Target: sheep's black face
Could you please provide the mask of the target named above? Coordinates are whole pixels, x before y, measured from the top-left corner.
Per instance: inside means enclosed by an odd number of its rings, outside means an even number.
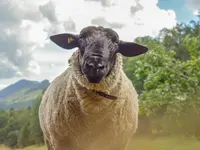
[[[114,64],[115,60],[116,52],[117,52],[119,39],[117,34],[113,31],[111,29],[95,28],[91,29],[91,26],[90,28],[86,28],[82,30],[78,41],[79,45],[80,54],[81,54],[79,58],[80,67],[82,72],[87,78],[89,82],[94,83],[99,83],[111,70]]]
[[[77,47],[79,48],[80,53],[79,57],[80,69],[82,73],[86,76],[89,82],[94,83],[99,83],[104,77],[108,75],[112,68],[115,62],[116,57],[116,53],[120,53],[124,56],[131,57],[139,55],[145,53],[148,49],[147,47],[137,44],[133,42],[127,42],[119,40],[118,34],[114,31],[112,29],[100,27],[90,26],[85,28],[81,31],[79,35],[76,35],[68,33],[54,35],[50,37],[51,40],[61,47],[67,49],[71,49]]]

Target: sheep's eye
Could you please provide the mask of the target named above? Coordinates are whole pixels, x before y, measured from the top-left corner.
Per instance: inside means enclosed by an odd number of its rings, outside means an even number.
[[[115,43],[114,46],[116,51],[117,51],[119,47],[118,43]]]
[[[119,44],[119,40],[116,40],[115,43],[118,44]]]
[[[78,44],[79,42],[79,46],[80,50],[84,50],[85,46],[85,41],[81,38],[80,37]]]

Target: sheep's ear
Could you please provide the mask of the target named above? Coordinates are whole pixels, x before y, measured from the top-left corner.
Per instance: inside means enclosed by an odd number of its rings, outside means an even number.
[[[135,56],[140,55],[148,51],[148,48],[142,45],[134,43],[135,42],[130,42],[120,41],[119,44],[118,52],[122,54],[124,56],[131,57]]]
[[[50,36],[50,39],[56,44],[61,47],[65,49],[72,49],[76,47],[78,47],[78,41],[77,43],[78,39],[78,36],[73,34],[68,33],[64,33],[62,34],[58,34]]]

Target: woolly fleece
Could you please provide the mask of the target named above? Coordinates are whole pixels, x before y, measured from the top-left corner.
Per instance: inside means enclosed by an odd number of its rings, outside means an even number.
[[[42,99],[39,110],[40,125],[44,135],[45,141],[49,150],[124,150],[136,131],[138,123],[138,96],[132,84],[123,71],[122,66],[122,58],[121,54],[117,54],[116,62],[110,74],[106,77],[98,84],[92,84],[88,82],[84,75],[81,74],[78,60],[79,54],[78,50],[73,54],[69,60],[69,65],[68,69],[55,79],[50,85],[45,92]],[[117,100],[111,100],[97,95],[86,89],[91,89],[100,90],[111,95],[117,96]]]

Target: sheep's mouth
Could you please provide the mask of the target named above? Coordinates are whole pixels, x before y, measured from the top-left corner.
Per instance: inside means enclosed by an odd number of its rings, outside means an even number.
[[[87,80],[91,83],[96,83],[97,84],[101,82],[103,78],[104,77],[94,77],[88,76],[86,75]]]

